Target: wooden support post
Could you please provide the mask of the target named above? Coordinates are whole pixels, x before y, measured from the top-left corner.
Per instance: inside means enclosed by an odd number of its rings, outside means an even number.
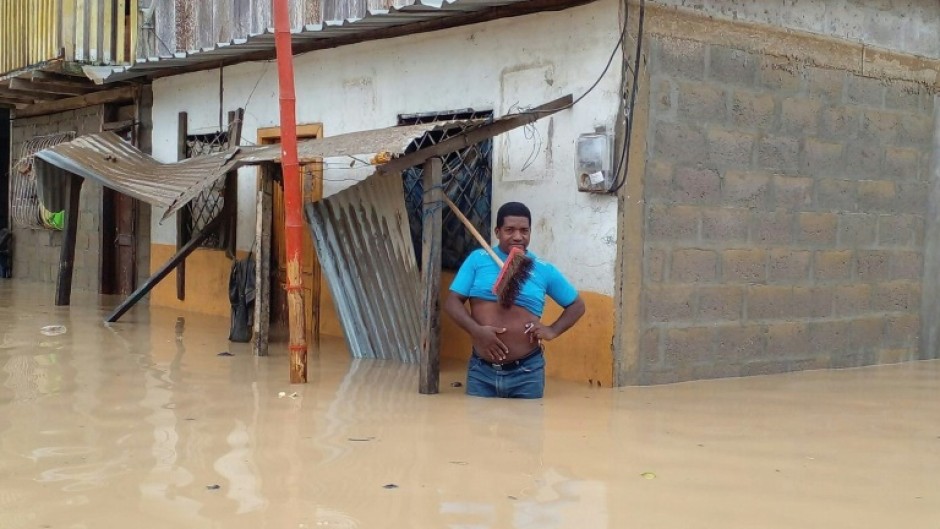
[[[189,238],[190,214],[189,207],[185,206],[176,213],[177,233],[176,242],[178,251],[185,245]],[[178,130],[177,161],[187,158],[188,115],[185,111],[178,114]],[[178,300],[184,301],[186,288],[185,283],[185,258],[177,267],[176,279],[177,295]]]
[[[267,356],[268,349],[270,318],[271,276],[270,270],[271,258],[271,244],[273,189],[274,182],[271,173],[272,169],[268,167],[261,167],[257,196],[256,209],[256,248],[254,257],[256,261],[255,302],[253,350],[256,356]]]
[[[66,184],[67,203],[65,213],[65,226],[63,243],[60,252],[60,260],[57,283],[55,306],[70,306],[70,301],[74,264],[74,259],[80,203],[80,194],[83,182],[83,178],[76,175],[70,175]]]
[[[424,394],[437,394],[439,390],[441,329],[440,328],[440,289],[443,197],[442,180],[442,160],[438,158],[430,158],[424,163],[423,178],[424,201],[423,206],[422,253],[423,312],[422,335],[420,357],[420,372],[419,393]]]
[[[115,322],[141,299],[157,284],[171,272],[191,253],[198,248],[202,241],[215,230],[221,220],[221,216],[216,216],[198,233],[189,240],[186,245],[182,248],[141,286],[135,291],[110,314],[105,321],[109,323]]]

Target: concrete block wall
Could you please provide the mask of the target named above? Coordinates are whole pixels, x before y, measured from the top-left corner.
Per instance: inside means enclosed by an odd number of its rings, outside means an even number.
[[[81,191],[81,212],[77,234],[73,282],[74,289],[98,292],[100,286],[99,267],[101,240],[100,218],[102,195],[101,186],[86,180]],[[14,228],[14,278],[38,282],[55,283],[58,274],[60,251],[62,243],[62,232],[50,230],[36,230],[24,228]],[[83,109],[13,121],[11,163],[15,164],[21,155],[24,143],[35,136],[74,131],[79,135],[101,131],[102,115],[102,106],[91,106]]]
[[[917,357],[929,161],[933,136],[933,96],[923,85],[864,77],[846,71],[826,69],[780,57],[664,36],[651,37],[648,63],[650,100],[644,192],[645,213],[640,345],[637,383],[654,383],[893,362]]]

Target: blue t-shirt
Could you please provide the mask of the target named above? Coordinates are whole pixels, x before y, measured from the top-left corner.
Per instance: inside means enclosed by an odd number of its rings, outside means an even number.
[[[555,266],[538,258],[528,250],[525,254],[534,261],[532,273],[524,283],[515,304],[524,308],[539,318],[543,314],[546,294],[564,308],[570,305],[578,298],[578,293],[574,286],[567,280]],[[470,254],[461,266],[450,287],[451,291],[465,297],[481,299],[494,302],[498,299],[492,290],[501,269],[484,249],[477,249]],[[497,247],[492,248],[504,262],[508,256]]]

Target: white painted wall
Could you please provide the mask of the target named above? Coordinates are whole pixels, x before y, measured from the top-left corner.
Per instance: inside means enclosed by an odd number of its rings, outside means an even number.
[[[936,0],[708,0],[650,0],[649,4],[656,4],[688,9],[721,19],[748,21],[789,28],[864,43],[891,50],[940,59],[940,3]]]
[[[326,136],[395,125],[399,114],[468,108],[495,110],[498,116],[521,107],[537,105],[565,94],[580,95],[598,78],[618,39],[618,2],[611,0],[604,0],[569,10],[494,21],[478,25],[309,53],[295,58],[299,123],[322,122]],[[527,203],[532,211],[534,228],[532,250],[556,264],[580,289],[613,295],[616,242],[617,202],[613,196],[578,193],[574,170],[574,147],[579,134],[591,132],[599,125],[612,131],[618,107],[619,54],[598,87],[574,107],[539,122],[534,160],[529,160],[534,145],[521,130],[498,139],[494,153],[494,213],[499,204],[513,199]],[[160,79],[154,82],[153,156],[162,161],[176,160],[177,112],[188,111],[190,132],[217,130],[219,118],[219,71],[209,71]],[[258,128],[278,124],[276,65],[271,62],[238,65],[224,70],[224,91],[221,104],[224,111],[245,107],[244,139],[254,140]],[[255,169],[243,169],[239,175],[238,248],[249,249],[254,231]],[[325,194],[332,194],[365,175],[366,170],[348,170],[349,160],[326,160]],[[175,244],[175,224],[171,219],[161,225],[154,221],[152,237],[153,243]]]

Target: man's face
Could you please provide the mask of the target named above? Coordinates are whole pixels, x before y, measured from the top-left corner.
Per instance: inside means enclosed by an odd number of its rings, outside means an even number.
[[[505,216],[503,222],[503,226],[495,229],[499,248],[504,252],[508,254],[512,247],[519,246],[524,252],[529,244],[530,238],[530,225],[529,221],[526,217],[514,216]]]

